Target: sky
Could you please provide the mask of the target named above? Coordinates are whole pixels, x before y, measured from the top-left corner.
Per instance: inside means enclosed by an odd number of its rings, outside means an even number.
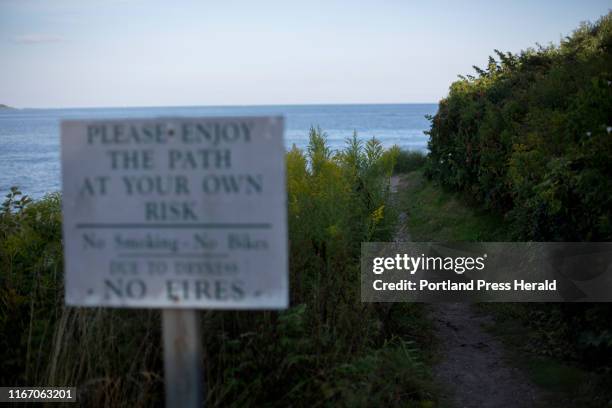
[[[611,8],[611,1],[472,1],[352,0],[266,1],[208,0],[171,2],[150,0],[0,0],[0,103],[18,107],[90,107],[378,103],[413,103],[436,102],[447,94],[449,85],[461,74],[472,73],[472,65],[484,66],[494,49],[516,52],[534,45],[556,43],[584,21],[595,20]]]

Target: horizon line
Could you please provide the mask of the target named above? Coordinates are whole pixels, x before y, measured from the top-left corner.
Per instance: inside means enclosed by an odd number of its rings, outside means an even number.
[[[50,107],[17,107],[9,104],[5,104],[9,110],[50,110],[73,109],[123,109],[146,108],[218,108],[241,107],[269,107],[298,106],[329,106],[386,105],[436,105],[440,102],[376,102],[372,103],[360,102],[351,102],[347,103],[315,103],[261,104],[239,104],[197,105],[141,105],[105,106],[101,105],[95,106],[72,106]]]

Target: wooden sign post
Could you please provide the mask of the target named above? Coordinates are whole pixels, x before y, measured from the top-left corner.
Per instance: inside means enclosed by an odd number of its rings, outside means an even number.
[[[202,357],[199,312],[195,310],[186,310],[164,309],[162,313],[162,323],[164,358],[165,381],[166,391],[166,407],[202,407],[204,398],[203,390]]]
[[[71,306],[154,308],[163,309],[163,337],[167,406],[202,406],[203,386],[198,309],[285,309],[288,303],[287,226],[283,132],[283,120],[279,117],[220,118],[179,118],[64,121],[62,127],[63,221],[65,260],[65,302]]]

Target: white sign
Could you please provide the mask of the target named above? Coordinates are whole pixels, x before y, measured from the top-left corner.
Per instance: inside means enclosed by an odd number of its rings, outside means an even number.
[[[283,132],[283,119],[279,117],[245,118],[163,118],[157,119],[66,121],[62,123],[63,223],[64,232],[66,304],[80,306],[237,309],[267,308],[286,308],[288,304],[287,216]]]

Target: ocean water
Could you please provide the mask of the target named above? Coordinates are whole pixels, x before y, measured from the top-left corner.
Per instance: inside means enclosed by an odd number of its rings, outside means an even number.
[[[285,119],[285,142],[288,149],[294,144],[301,148],[305,147],[308,141],[308,131],[311,126],[320,126],[327,134],[330,147],[335,150],[344,147],[344,140],[356,131],[360,139],[375,137],[386,147],[396,144],[403,148],[423,151],[427,149],[427,137],[423,132],[430,127],[425,115],[433,115],[437,108],[437,104],[390,104],[386,105],[314,105],[207,107],[106,108],[74,109],[38,109],[0,110],[0,193],[3,197],[11,186],[18,186],[26,194],[36,198],[61,189],[59,124],[62,119],[139,118],[167,117],[234,116],[284,115]]]

